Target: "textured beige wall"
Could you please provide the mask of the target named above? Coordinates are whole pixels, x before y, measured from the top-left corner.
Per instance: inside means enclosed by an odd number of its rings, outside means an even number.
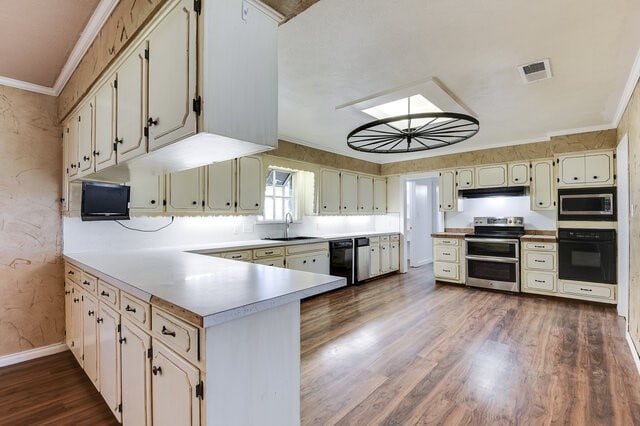
[[[383,164],[381,168],[381,174],[386,175],[402,174],[438,170],[448,168],[475,165],[553,157],[555,154],[586,150],[613,148],[617,144],[615,128],[610,130],[584,133],[554,137],[549,141],[533,143],[481,150],[409,161]],[[472,139],[468,142],[472,143]]]
[[[58,99],[58,117],[61,119],[66,116],[119,53],[158,9],[160,5],[166,3],[167,0],[121,0],[102,28],[64,88]]]
[[[61,243],[62,239],[61,218],[59,207],[62,154],[61,131],[57,118],[56,98],[12,88],[0,86],[0,158],[2,162],[0,169],[0,356],[63,341],[64,327],[63,265],[61,258]]]
[[[618,135],[620,139],[627,133],[629,140],[629,186],[630,198],[629,203],[637,206],[640,201],[640,82],[636,87],[633,95],[628,105],[618,128]],[[637,349],[640,350],[640,265],[638,261],[640,257],[640,214],[630,217],[630,227],[629,231],[630,249],[629,294],[629,331]]]

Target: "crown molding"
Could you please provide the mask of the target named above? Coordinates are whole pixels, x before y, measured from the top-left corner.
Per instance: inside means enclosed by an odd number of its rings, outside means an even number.
[[[49,87],[26,82],[21,80],[18,80],[7,77],[0,76],[0,85],[11,87],[24,90],[43,94],[51,96],[57,96],[57,95],[52,87]]]
[[[634,91],[640,77],[640,48],[637,53],[622,95],[619,101],[615,116],[612,122],[612,127],[617,128],[620,122]]]

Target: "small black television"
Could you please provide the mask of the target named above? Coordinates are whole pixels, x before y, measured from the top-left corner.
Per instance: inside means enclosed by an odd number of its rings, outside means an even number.
[[[122,220],[126,220],[130,219],[129,212],[130,190],[130,186],[109,183],[84,181],[82,184],[81,217],[82,221]]]

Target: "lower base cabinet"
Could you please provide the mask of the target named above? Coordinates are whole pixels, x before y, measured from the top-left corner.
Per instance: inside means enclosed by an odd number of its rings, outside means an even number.
[[[151,337],[128,320],[123,317],[120,332],[122,392],[122,424],[127,425],[152,425],[151,410],[151,363],[148,355],[151,348]]]
[[[82,351],[83,367],[87,375],[96,388],[99,389],[98,352],[97,327],[98,300],[86,292],[82,296],[82,321],[83,347]]]
[[[434,262],[433,266],[435,279],[441,281],[464,284],[466,279],[465,270],[464,240],[456,238],[442,238],[434,237],[433,242]]]
[[[98,333],[100,392],[108,406],[118,421],[121,421],[121,403],[120,364],[121,358],[119,337],[120,316],[117,312],[101,304],[99,310],[99,315],[97,319],[98,327]]]

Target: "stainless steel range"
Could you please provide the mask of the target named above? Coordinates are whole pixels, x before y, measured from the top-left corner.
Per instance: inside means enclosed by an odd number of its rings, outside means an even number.
[[[519,237],[524,235],[523,217],[474,217],[474,233],[465,235],[466,247],[466,285],[513,292],[520,292],[520,244]]]

